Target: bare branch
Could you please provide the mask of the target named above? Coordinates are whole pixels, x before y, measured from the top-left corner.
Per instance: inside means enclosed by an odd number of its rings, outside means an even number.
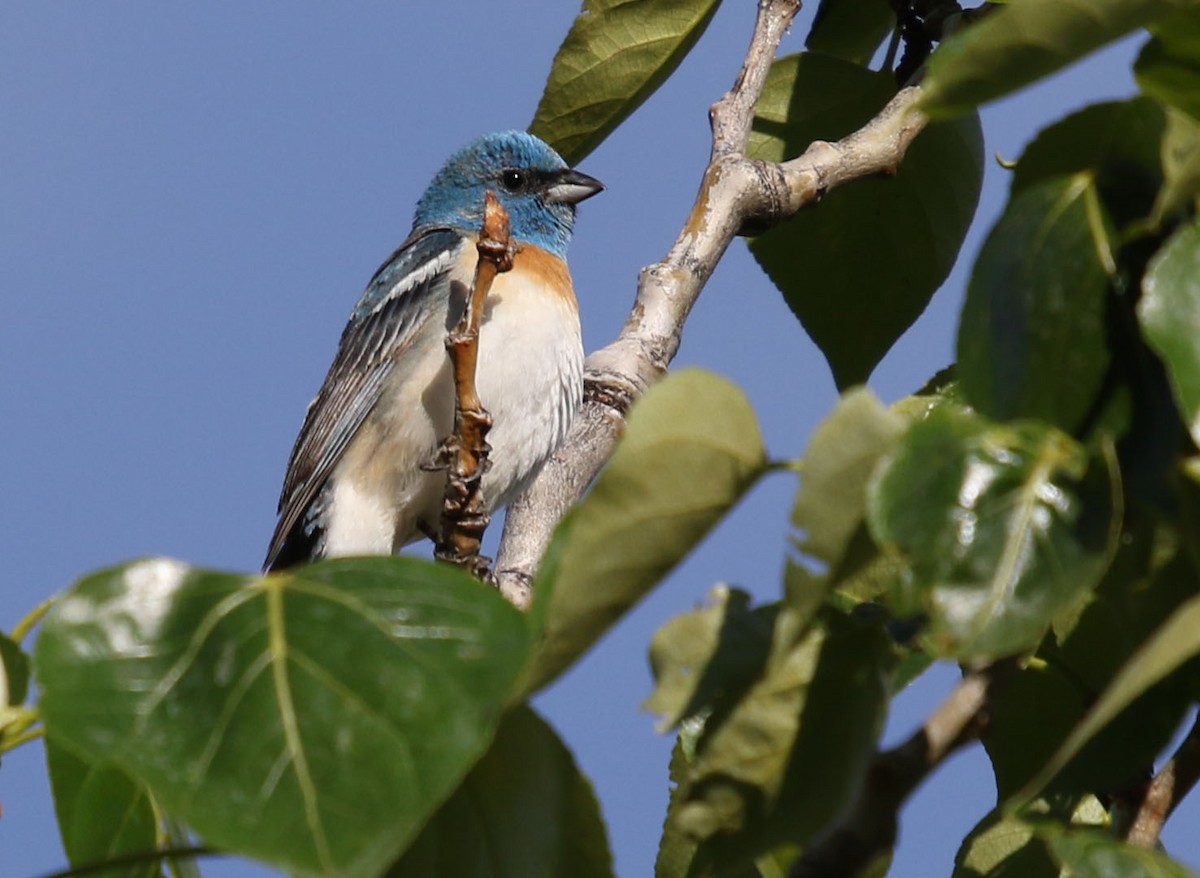
[[[1172,756],[1149,783],[1125,840],[1132,844],[1152,848],[1156,845],[1163,827],[1172,813],[1200,779],[1200,714],[1198,714],[1192,728]]]
[[[800,5],[799,0],[760,0],[756,25],[746,59],[731,90],[712,108],[713,148],[696,200],[676,241],[663,261],[641,271],[635,305],[617,340],[589,356],[585,364],[584,403],[562,447],[552,456],[531,488],[509,508],[495,573],[502,593],[519,606],[527,606],[532,578],[555,525],[583,492],[613,451],[630,404],[663,375],[677,352],[687,315],[731,241],[745,229],[764,230],[823,198],[827,191],[856,178],[894,171],[927,119],[912,109],[919,92],[914,88],[902,90],[866,127],[836,143],[815,142],[803,155],[782,164],[750,160],[745,154],[757,102],[782,37]]]
[[[864,785],[854,806],[845,818],[806,850],[789,871],[789,878],[846,878],[860,874],[876,859],[894,847],[899,812],[903,804],[929,773],[954,751],[979,737],[986,718],[985,710],[994,675],[991,669],[968,672],[949,696],[911,738],[893,749],[876,755],[869,766]]]
[[[485,440],[493,421],[478,396],[475,383],[480,325],[484,301],[497,274],[511,270],[513,258],[508,214],[490,190],[486,195],[482,230],[476,246],[479,254],[472,290],[462,317],[446,339],[446,347],[452,363],[455,385],[455,429],[439,449],[437,465],[448,470],[440,528],[435,553],[437,558],[465,567],[478,576],[486,575],[488,562],[479,552],[481,540],[490,518],[481,489],[481,480],[488,467],[490,447]]]

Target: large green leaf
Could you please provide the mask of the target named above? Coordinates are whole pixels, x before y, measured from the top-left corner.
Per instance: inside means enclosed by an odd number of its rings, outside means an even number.
[[[1106,298],[1112,261],[1106,220],[1090,175],[1052,178],[1019,192],[1012,200],[983,245],[969,283],[957,340],[959,377],[966,399],[983,414],[1001,420],[1023,417],[1040,418],[1069,432],[1077,429],[1101,385],[1109,358],[1105,325]]]
[[[809,50],[839,57],[864,65],[869,62],[885,36],[895,27],[896,16],[888,0],[820,0],[806,44]]]
[[[829,610],[794,644],[777,641],[775,653],[760,677],[733,706],[719,709],[708,718],[687,771],[685,788],[673,817],[684,834],[701,842],[695,860],[723,871],[751,863],[758,856],[786,842],[803,844],[845,812],[859,789],[882,727],[888,700],[887,671],[891,663],[889,639],[877,625]]]
[[[1052,825],[1038,825],[1037,832],[1044,839],[1051,854],[1066,875],[1081,878],[1193,878],[1194,873],[1162,852],[1124,843],[1107,832],[1094,829],[1065,828]]]
[[[1200,652],[1200,596],[1185,602],[1126,664],[1092,707],[1082,722],[1078,724],[1040,773],[1017,795],[1018,799],[1030,798],[1038,793],[1091,739],[1123,710],[1155,684]]]
[[[1154,36],[1143,48],[1134,66],[1134,74],[1143,92],[1200,120],[1200,7],[1192,6],[1167,17],[1154,28]]]
[[[585,0],[580,13],[554,59],[552,70],[529,130],[554,146],[569,163],[576,163],[594,149],[669,77],[705,30],[719,4],[719,0]]]
[[[611,878],[613,873],[604,824],[593,790],[554,731],[531,709],[521,706],[504,716],[490,749],[434,817],[402,859],[387,873],[394,878],[551,878],[568,875],[578,878]]]
[[[835,192],[816,209],[804,211],[750,242],[751,250],[828,361],[839,388],[864,382],[880,359],[923,310],[952,267],[975,210],[982,178],[982,141],[977,117],[929,126],[912,145],[893,178],[863,180]],[[757,159],[776,161],[797,156],[814,140],[835,140],[861,127],[895,94],[892,78],[837,58],[810,53],[782,58],[774,63],[759,102],[748,154]]]
[[[1194,0],[1012,0],[973,26],[965,27],[941,45],[931,59],[923,87],[922,108],[934,115],[959,113],[1016,90],[1179,8],[1194,4]]]
[[[1066,435],[1033,421],[1000,426],[962,412],[943,407],[913,426],[877,472],[870,491],[869,524],[881,547],[905,560],[910,569],[894,596],[898,613],[928,614],[924,640],[935,654],[967,660],[1011,655],[1034,646],[1057,614],[1080,601],[1096,586],[1107,566],[1118,520],[1113,482],[1115,465],[1106,458],[1090,460],[1085,450]]]
[[[1150,212],[1163,179],[1160,143],[1164,134],[1165,114],[1158,104],[1146,98],[1095,104],[1071,114],[1040,132],[1024,151],[1013,174],[1012,192],[1014,196],[1046,180],[1085,171],[1091,172],[1102,201],[1118,227],[1124,227],[1128,222],[1144,219]]]
[[[93,766],[62,747],[51,737],[46,742],[46,757],[63,847],[73,867],[95,864],[124,855],[152,852],[158,845],[159,835],[154,807],[146,790],[117,768]],[[112,868],[94,873],[101,878],[153,878],[162,874],[157,860],[149,860],[139,864]]]
[[[1019,814],[1009,813],[1003,809],[992,810],[966,837],[957,854],[952,878],[1063,878],[1058,863],[1052,858],[1039,827],[1048,825],[1051,818],[1044,816],[1052,810],[1047,802],[1040,800]],[[1053,810],[1060,811],[1058,818],[1075,826],[1105,825],[1109,816],[1095,797],[1088,795],[1077,801],[1069,800]],[[1095,878],[1091,873],[1083,873],[1078,878]]]
[[[1194,220],[1177,231],[1152,260],[1144,275],[1142,296],[1138,304],[1138,316],[1147,340],[1163,359],[1178,403],[1194,441],[1200,442],[1200,222]]]
[[[378,873],[395,858],[485,750],[529,651],[529,632],[524,617],[494,592],[456,569],[404,557],[330,560],[263,578],[197,570],[167,559],[141,561],[88,576],[62,597],[45,620],[35,655],[47,733],[91,762],[110,763],[147,786],[160,803],[214,845],[274,863],[299,876],[357,876]]]
[[[766,469],[766,452],[753,411],[744,394],[729,381],[694,368],[674,373],[650,389],[631,410],[624,435],[589,494],[561,523],[535,582],[534,618],[544,618],[543,636],[527,677],[526,691],[534,691],[559,674],[594,643],[608,627],[667,574],[725,514]]]

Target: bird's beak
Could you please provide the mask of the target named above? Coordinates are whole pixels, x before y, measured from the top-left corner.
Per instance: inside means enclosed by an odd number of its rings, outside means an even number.
[[[573,169],[568,169],[560,172],[548,180],[543,190],[543,197],[546,203],[555,203],[576,204],[598,193],[604,189],[604,185],[593,177]]]

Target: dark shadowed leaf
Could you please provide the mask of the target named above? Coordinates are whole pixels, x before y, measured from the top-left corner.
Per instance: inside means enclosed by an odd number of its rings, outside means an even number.
[[[1162,182],[1160,147],[1165,125],[1164,110],[1153,101],[1142,97],[1125,101],[1094,104],[1070,115],[1040,132],[1023,153],[1013,174],[1012,192],[1014,196],[1047,179],[1091,171],[1102,201],[1118,227],[1148,216]]]
[[[1193,220],[1174,234],[1149,264],[1143,279],[1143,292],[1138,304],[1138,316],[1147,340],[1164,361],[1176,398],[1194,441],[1200,442],[1200,222]]]
[[[1134,74],[1143,92],[1200,120],[1200,8],[1193,6],[1178,11],[1166,17],[1153,28],[1154,36],[1143,47],[1134,66]]]
[[[5,634],[0,633],[0,688],[0,709],[23,704],[27,696],[30,672],[30,663],[28,655],[21,649],[20,645]]]
[[[159,843],[157,823],[153,805],[146,790],[117,768],[92,766],[57,744],[53,738],[46,738],[46,757],[63,847],[72,866],[96,864],[119,856],[153,851]],[[133,866],[116,867],[95,873],[100,878],[155,878],[162,875],[158,862],[152,860]]]
[[[1164,183],[1156,201],[1152,220],[1155,225],[1161,224],[1165,219],[1181,208],[1190,207],[1194,209],[1197,196],[1200,192],[1200,122],[1184,112],[1168,107],[1166,114],[1166,126],[1162,140],[1161,152]]]
[[[406,854],[388,872],[390,878],[556,878],[611,878],[613,873],[604,824],[591,784],[579,771],[572,756],[549,725],[527,706],[514,708],[501,722],[491,748],[421,833]]]
[[[164,558],[138,562],[87,576],[60,600],[45,620],[36,655],[47,732],[66,747],[124,770],[209,843],[280,865],[296,876],[358,876],[380,872],[398,854],[484,752],[527,656],[530,636],[524,617],[494,592],[458,570],[409,558],[334,559],[263,578],[197,570]]]
[[[685,717],[695,715],[711,707],[717,700],[738,695],[761,674],[771,648],[772,631],[777,611],[776,605],[751,610],[747,592],[718,585],[712,590],[708,605],[675,617],[662,626],[655,634],[650,646],[650,661],[655,680],[655,689],[643,705],[644,709],[663,717],[665,729],[672,727]]]
[[[678,66],[707,27],[720,0],[587,0],[555,57],[549,78],[529,130],[555,147],[568,162],[574,164],[588,154],[661,85]]]
[[[623,437],[588,495],[559,526],[549,551],[555,562],[540,569],[535,591],[534,616],[543,617],[545,630],[526,680],[527,693],[541,687],[571,664],[618,618],[681,561],[766,469],[766,452],[752,408],[742,391],[725,379],[700,370],[688,369],[673,373],[647,391],[631,410]]]
[[[750,249],[827,359],[839,388],[864,382],[878,362],[925,307],[953,265],[976,206],[982,174],[982,142],[977,118],[973,117],[929,127],[917,138],[893,178],[862,180],[834,192],[817,207],[802,212],[750,242]],[[749,152],[753,158],[776,161],[797,156],[814,140],[835,140],[854,131],[870,119],[896,92],[890,77],[837,58],[808,53],[775,61],[758,105]]]
[[[958,335],[958,373],[965,398],[983,414],[1001,420],[1025,417],[1040,418],[1069,432],[1078,427],[1102,382],[1109,358],[1104,319],[1112,260],[1106,218],[1089,174],[1048,179],[1015,195],[983,245],[970,280]]]
[[[881,547],[907,561],[910,571],[894,594],[898,613],[929,615],[923,638],[933,653],[962,660],[1014,654],[1035,645],[1056,615],[1079,601],[1097,585],[1107,566],[1119,521],[1112,463],[1107,457],[1090,459],[1084,448],[1064,434],[1035,422],[996,425],[969,414],[942,407],[912,427],[878,471],[870,491],[870,527]]]
[[[1192,0],[1011,0],[980,22],[961,29],[934,52],[923,86],[922,108],[936,116],[958,113],[1014,91],[1086,55],[1138,27],[1144,26]]]
[[[809,50],[839,57],[860,64],[866,64],[872,57],[883,39],[894,28],[896,19],[888,0],[821,0],[805,45]]]
[[[701,842],[695,860],[722,871],[743,866],[783,843],[802,844],[841,815],[856,794],[882,727],[887,705],[887,673],[891,663],[889,640],[877,625],[830,611],[812,624],[794,646],[776,641],[777,648],[760,679],[731,707],[709,716],[687,773],[686,788],[674,817],[684,834]]]

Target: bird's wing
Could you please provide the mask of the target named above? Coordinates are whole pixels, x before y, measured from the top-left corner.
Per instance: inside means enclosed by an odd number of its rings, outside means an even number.
[[[318,395],[309,405],[301,431],[291,453],[278,508],[279,517],[264,566],[271,569],[296,526],[303,526],[304,514],[380,396],[386,379],[432,310],[426,305],[430,299],[449,296],[449,276],[465,243],[461,235],[449,229],[434,229],[415,233],[379,268],[355,308],[341,338],[338,351]]]

